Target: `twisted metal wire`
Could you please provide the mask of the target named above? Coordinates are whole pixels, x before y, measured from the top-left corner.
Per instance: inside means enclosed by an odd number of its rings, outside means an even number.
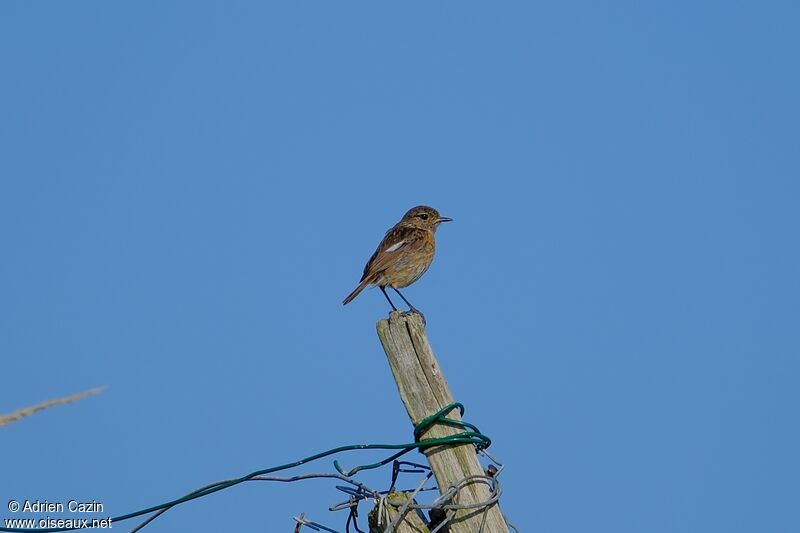
[[[393,533],[409,512],[429,511],[431,533],[437,533],[456,517],[456,512],[460,510],[478,511],[482,513],[482,519],[479,531],[485,533],[487,516],[486,511],[498,501],[503,491],[498,478],[506,466],[484,450],[479,449],[476,451],[491,462],[486,474],[469,476],[463,478],[429,503],[416,502],[415,498],[423,492],[439,490],[437,486],[426,487],[432,476],[430,468],[424,465],[403,461],[394,461],[390,490],[377,491],[352,478],[338,474],[312,474],[290,478],[264,479],[278,481],[293,481],[315,477],[326,477],[339,479],[348,482],[352,487],[339,486],[335,487],[349,495],[349,500],[330,506],[329,511],[350,510],[344,530],[349,533],[351,524],[358,533],[366,533],[357,525],[358,504],[370,500],[374,501],[379,525],[385,526],[384,533]],[[490,493],[484,501],[471,503],[459,503],[459,495],[465,488],[474,483],[484,483],[490,487]],[[399,473],[423,473],[422,478],[412,490],[400,491],[395,489]],[[325,531],[331,533],[342,533],[317,522],[301,517],[295,519],[299,527],[306,526],[316,531]],[[408,496],[401,506],[396,506],[389,501],[390,495],[396,492],[405,492]],[[388,509],[390,505],[398,508],[394,518],[389,518]],[[516,533],[519,530],[504,517],[507,526]],[[442,513],[442,517],[435,520],[436,512]]]
[[[330,506],[329,511],[349,510],[344,530],[349,533],[351,524],[358,533],[365,533],[358,525],[358,505],[368,500],[374,501],[377,508],[379,524],[388,523],[384,533],[393,533],[409,512],[428,511],[431,533],[438,532],[454,519],[458,510],[471,510],[483,514],[479,532],[484,533],[487,517],[486,511],[498,501],[502,493],[502,486],[497,479],[506,467],[485,449],[491,441],[470,424],[453,421],[443,416],[448,410],[456,408],[463,409],[459,404],[452,404],[419,424],[415,433],[417,440],[423,429],[436,423],[461,424],[470,431],[458,435],[446,444],[463,443],[470,438],[477,452],[491,462],[485,475],[473,475],[465,477],[445,491],[430,503],[419,503],[415,499],[421,492],[439,490],[437,486],[425,487],[433,475],[430,467],[417,463],[399,460],[400,456],[411,450],[407,448],[380,462],[356,467],[347,472],[334,460],[335,473],[314,473],[285,477],[270,475],[263,471],[247,477],[217,482],[195,490],[183,499],[189,499],[212,491],[218,487],[244,481],[268,481],[286,483],[314,479],[336,479],[348,485],[337,485],[336,489],[347,494],[348,500]],[[389,463],[393,464],[391,482],[389,490],[379,491],[354,478],[353,475],[361,471],[380,467]],[[459,503],[459,496],[462,490],[475,483],[485,483],[490,489],[489,495],[484,501],[469,503]],[[425,474],[413,490],[399,491],[395,488],[400,473],[409,474]],[[297,533],[304,526],[316,531],[325,531],[331,533],[341,533],[334,529],[307,518],[303,514],[295,518]],[[397,510],[397,514],[389,521],[387,506],[392,505],[388,498],[394,492],[408,493],[407,499]],[[165,504],[131,532],[136,533],[174,505]],[[434,442],[438,444],[441,439],[432,439],[417,443],[418,450]],[[517,528],[506,520],[507,525],[517,533]]]

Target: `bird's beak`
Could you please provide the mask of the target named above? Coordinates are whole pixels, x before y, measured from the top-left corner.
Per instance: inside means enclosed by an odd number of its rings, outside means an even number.
[[[439,223],[452,221],[454,219],[447,217],[439,217],[436,222]]]

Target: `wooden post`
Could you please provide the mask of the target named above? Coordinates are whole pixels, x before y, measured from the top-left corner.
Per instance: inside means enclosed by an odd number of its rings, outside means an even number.
[[[378,334],[388,359],[403,402],[414,425],[437,412],[454,401],[452,394],[427,339],[423,319],[419,314],[408,314],[393,312],[390,317],[377,323]],[[428,448],[424,450],[442,493],[466,477],[484,474],[472,444],[461,444]],[[459,510],[454,519],[449,522],[449,533],[478,533],[484,520],[484,510]],[[487,500],[490,496],[489,487],[484,483],[471,483],[458,494],[458,504],[476,503]],[[485,533],[508,533],[508,528],[497,503],[486,510]],[[422,439],[444,437],[458,433],[463,430],[442,424],[435,424],[423,435]],[[460,420],[458,411],[454,410],[446,416],[455,420]]]

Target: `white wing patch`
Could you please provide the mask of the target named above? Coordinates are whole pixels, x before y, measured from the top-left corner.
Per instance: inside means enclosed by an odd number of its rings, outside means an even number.
[[[385,250],[387,252],[392,252],[397,250],[403,246],[406,242],[407,241],[403,240],[396,243],[394,244]]]

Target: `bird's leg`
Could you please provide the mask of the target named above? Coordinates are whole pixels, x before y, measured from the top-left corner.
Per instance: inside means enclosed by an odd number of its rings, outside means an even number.
[[[394,311],[397,311],[397,308],[396,308],[386,292],[384,286],[379,286],[380,289],[386,298],[390,305]]]
[[[393,289],[409,307],[409,312],[417,313],[418,314],[423,318],[423,322],[425,322],[425,318],[423,313],[413,306],[400,292],[396,287],[392,287]]]
[[[397,288],[393,287],[392,288],[401,298],[409,307],[411,311],[418,311],[400,292]]]

